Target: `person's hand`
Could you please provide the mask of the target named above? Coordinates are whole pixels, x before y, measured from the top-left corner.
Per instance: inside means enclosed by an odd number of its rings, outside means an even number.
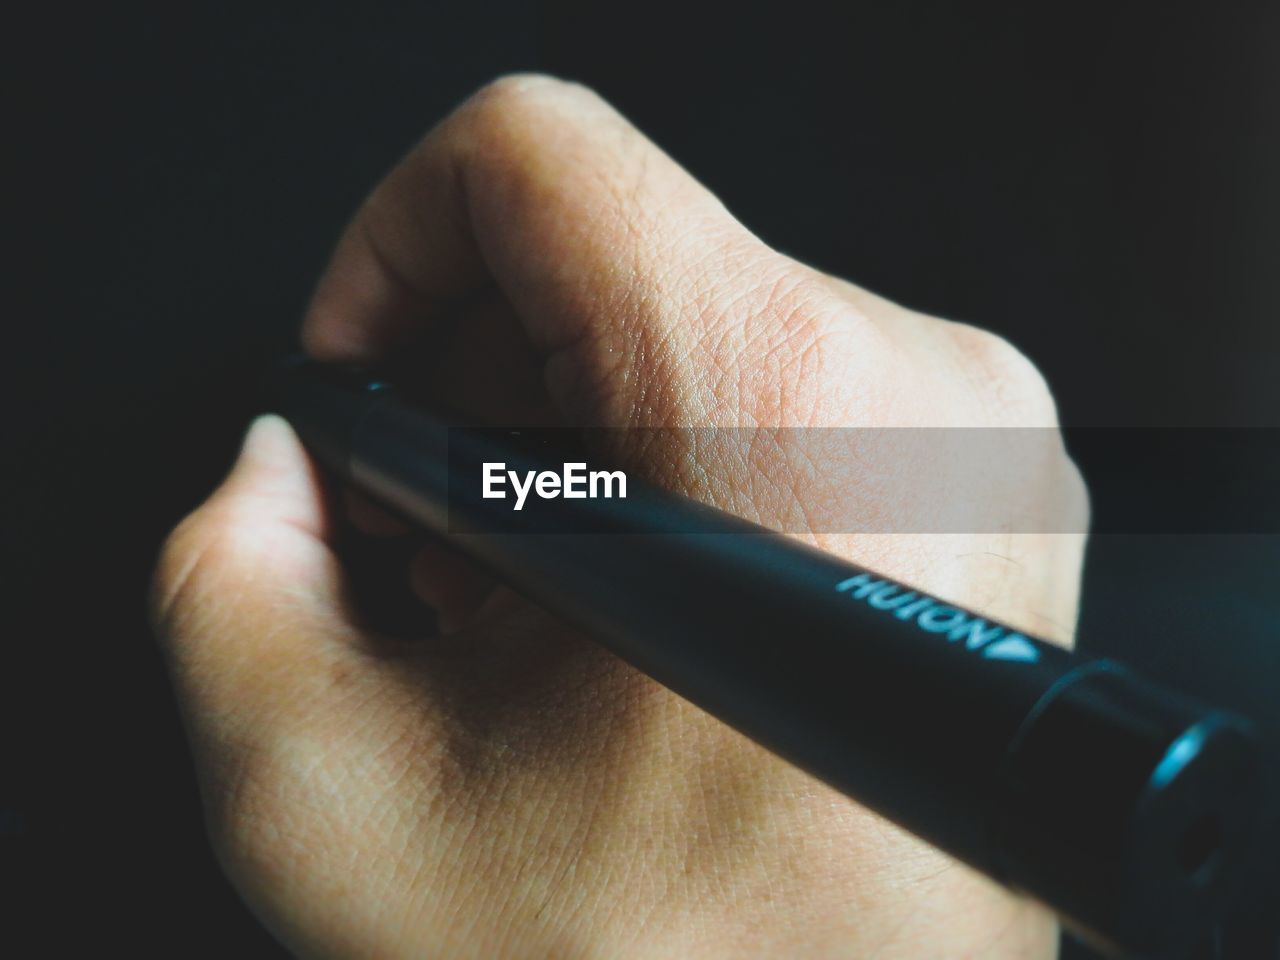
[[[443,635],[408,643],[372,632],[355,610],[333,538],[341,514],[286,423],[270,417],[256,423],[229,478],[165,543],[154,584],[152,607],[193,745],[213,844],[235,885],[270,929],[299,955],[335,957],[764,957],[989,958],[1054,956],[1057,930],[1049,914],[941,855],[702,713],[509,590],[491,584],[443,546],[425,547],[410,573],[420,596],[438,610]],[[370,361],[421,356],[421,377],[455,407],[497,424],[561,423],[576,426],[1055,426],[1054,404],[1035,369],[1004,341],[977,329],[916,314],[791,260],[757,240],[705,190],[589,90],[542,77],[513,77],[488,86],[432,131],[370,196],[341,240],[305,320],[304,343],[317,358]],[[820,534],[806,538],[855,561],[1042,636],[1069,643],[1075,625],[1081,534]],[[628,470],[778,527],[831,501],[834,480],[785,462],[760,443],[746,463],[645,447],[612,451]],[[1006,508],[1011,516],[1044,518],[1043,529],[1079,529],[1085,494],[1060,447]],[[876,483],[871,470],[858,494],[865,509],[908,518],[933,506]]]

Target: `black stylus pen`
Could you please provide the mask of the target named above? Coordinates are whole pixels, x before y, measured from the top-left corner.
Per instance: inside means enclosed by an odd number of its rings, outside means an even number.
[[[704,505],[627,478],[626,496],[554,500],[552,513],[515,511],[510,502],[483,496],[485,464],[557,471],[565,465],[516,433],[458,426],[361,372],[296,361],[284,368],[277,406],[315,456],[344,479],[467,551],[524,594],[585,628],[610,649],[682,696],[891,820],[1004,884],[1038,898],[1084,935],[1124,956],[1175,957],[1209,932],[1249,839],[1260,801],[1257,753],[1247,724],[1140,678],[1115,662],[1085,658]]]

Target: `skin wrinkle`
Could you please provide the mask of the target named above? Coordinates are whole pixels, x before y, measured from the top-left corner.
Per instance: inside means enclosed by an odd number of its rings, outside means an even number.
[[[571,843],[569,855],[564,865],[550,885],[546,896],[535,915],[535,919],[540,919],[556,896],[572,896],[573,888],[569,881],[574,877],[585,852],[591,845],[609,787],[607,783],[599,790],[593,790],[591,784],[584,782],[581,798],[584,810],[583,823],[580,833]],[[590,923],[590,901],[585,883],[579,890],[577,900],[562,903],[558,919],[567,924]],[[601,883],[590,885],[594,887],[605,885]]]
[[[718,336],[720,344],[734,337],[731,324],[704,324],[703,342],[698,348],[714,357],[727,355],[729,350],[719,347],[706,348],[705,341],[707,337]],[[784,275],[775,280],[772,288],[766,292],[763,314],[776,313],[778,304],[791,295],[792,282]],[[722,315],[733,312],[737,307],[737,303],[720,308],[717,312]],[[758,294],[744,294],[741,301],[758,298]],[[763,336],[767,328],[765,325],[757,325],[761,331],[754,336]],[[685,487],[686,491],[696,491],[698,487],[690,485],[686,480]],[[715,367],[732,365],[716,360],[711,365]],[[796,313],[802,309],[802,305],[793,308]],[[784,321],[784,326],[792,326]],[[812,344],[805,349],[813,349]],[[710,308],[703,307],[704,312]],[[744,351],[750,348],[748,344]],[[779,352],[784,348],[778,347]]]

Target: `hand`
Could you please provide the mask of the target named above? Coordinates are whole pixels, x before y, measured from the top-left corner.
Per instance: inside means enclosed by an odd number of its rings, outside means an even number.
[[[299,955],[335,957],[717,957],[1038,958],[1056,955],[1056,925],[1047,913],[941,855],[703,714],[509,590],[492,585],[444,546],[428,547],[413,565],[414,584],[444,624],[443,636],[402,643],[361,626],[334,543],[339,511],[284,421],[257,421],[229,478],[166,542],[156,576],[152,604],[194,749],[213,844],[231,878],[261,919]],[[315,295],[302,331],[309,352],[326,359],[420,358],[421,377],[454,405],[495,423],[631,426],[1055,426],[1054,403],[1034,368],[1005,342],[980,330],[913,313],[775,252],[746,230],[710,194],[590,91],[545,77],[511,77],[488,86],[432,131],[371,194],[344,235]],[[1083,537],[1075,534],[825,534],[814,528],[805,537],[848,558],[1064,644],[1073,632]],[[771,524],[829,501],[834,481],[797,471],[761,447],[745,465],[710,456],[689,471],[690,450],[617,449],[623,467]],[[1045,518],[1044,529],[1083,529],[1084,489],[1060,446],[1008,511]],[[859,493],[868,508],[906,517],[932,506],[868,481]]]

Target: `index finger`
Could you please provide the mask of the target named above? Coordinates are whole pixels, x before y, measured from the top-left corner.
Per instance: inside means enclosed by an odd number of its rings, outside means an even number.
[[[325,360],[379,360],[488,286],[496,286],[514,307],[534,346],[549,352],[592,335],[604,337],[638,322],[653,326],[656,302],[680,303],[679,288],[693,261],[764,248],[713,196],[596,95],[579,86],[535,75],[507,77],[483,89],[432,130],[369,196],[342,237],[310,305],[302,331],[308,351]]]

